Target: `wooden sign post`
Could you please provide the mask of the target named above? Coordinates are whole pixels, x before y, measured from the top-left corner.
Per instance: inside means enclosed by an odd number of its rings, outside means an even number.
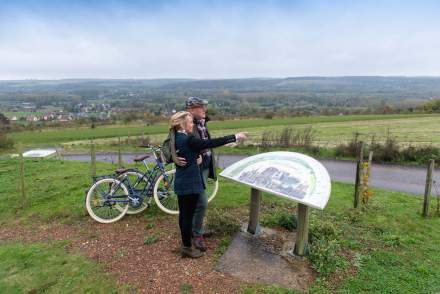
[[[293,253],[298,256],[302,256],[306,255],[306,248],[308,243],[309,221],[309,207],[303,204],[299,203],[298,206],[298,226],[295,245]],[[251,187],[251,196],[250,206],[249,221],[247,230],[250,234],[254,235],[258,235],[260,233],[259,216],[261,201],[261,191]]]
[[[306,255],[306,247],[308,243],[309,220],[309,207],[303,204],[299,203],[298,206],[298,226],[294,251],[294,255],[295,254],[299,256],[303,256]]]
[[[259,233],[260,233],[259,220],[259,215],[261,200],[261,191],[257,190],[258,189],[251,188],[251,192],[250,211],[249,222],[247,231],[251,234],[255,235]]]

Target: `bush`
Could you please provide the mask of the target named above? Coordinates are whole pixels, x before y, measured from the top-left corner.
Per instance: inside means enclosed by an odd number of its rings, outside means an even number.
[[[440,149],[433,146],[419,146],[421,147],[410,146],[406,148],[400,148],[398,142],[388,131],[385,142],[381,143],[375,141],[373,136],[370,144],[365,146],[365,154],[368,154],[368,151],[374,151],[373,160],[375,162],[413,162],[425,164],[431,159],[440,160]],[[348,144],[339,144],[335,149],[335,155],[343,157],[357,157],[359,152],[359,143],[358,138],[359,134],[356,133]]]
[[[262,220],[262,224],[274,227],[275,226],[283,227],[284,228],[291,231],[297,228],[297,217],[295,214],[283,211],[284,212],[277,212],[272,214],[268,217]]]
[[[6,133],[4,133],[0,132],[0,149],[10,149],[14,146],[14,142],[10,137],[9,139]]]
[[[344,266],[347,262],[343,257],[338,255],[338,253],[340,250],[340,244],[335,240],[320,239],[310,244],[310,253],[309,258],[311,262],[314,269],[320,274],[326,276],[334,272],[339,268]]]
[[[303,129],[297,130],[290,127],[285,127],[287,128],[282,129],[281,133],[277,133],[273,131],[264,131],[261,138],[261,147],[271,147],[269,146],[277,147],[282,147],[286,148],[293,147],[301,147],[307,150],[316,151],[318,147],[313,146],[314,132],[311,126]]]
[[[352,140],[348,143],[343,143],[336,146],[335,153],[336,156],[345,157],[355,157],[358,155],[359,151],[359,142],[358,137],[359,139],[359,133],[354,133],[353,136]]]
[[[386,140],[384,144],[376,143],[372,143],[370,147],[370,148],[374,153],[374,157],[375,161],[382,162],[396,162],[400,160],[400,149],[398,145],[398,143],[395,137],[391,136],[389,132],[388,132]]]
[[[313,242],[320,239],[331,240],[336,238],[338,234],[337,230],[333,223],[329,221],[312,221],[310,225],[310,242]]]
[[[231,236],[240,230],[240,224],[236,218],[229,213],[224,210],[214,209],[209,211],[207,218],[206,229],[213,231],[216,235],[223,236]]]
[[[431,159],[439,160],[440,158],[440,149],[436,147],[430,146],[426,146],[418,147],[410,146],[401,151],[401,157],[402,161],[411,162],[426,163]]]
[[[321,152],[321,148],[318,146],[309,146],[305,148],[305,151],[309,152],[311,154],[317,155]]]
[[[279,222],[280,226],[288,230],[292,230],[297,228],[298,222],[296,215],[287,213],[286,213],[279,215]]]
[[[274,113],[267,113],[264,115],[264,119],[273,119],[274,117]]]
[[[333,223],[329,221],[311,220],[309,238],[310,239],[309,258],[315,270],[319,273],[324,276],[331,274],[339,268],[345,266],[348,262],[339,254],[341,246],[337,238],[338,232]]]

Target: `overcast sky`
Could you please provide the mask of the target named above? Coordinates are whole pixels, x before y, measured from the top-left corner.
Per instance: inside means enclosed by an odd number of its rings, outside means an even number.
[[[369,75],[440,75],[440,1],[202,1],[39,1],[1,0],[0,5],[0,79],[101,78],[235,78],[258,77]]]

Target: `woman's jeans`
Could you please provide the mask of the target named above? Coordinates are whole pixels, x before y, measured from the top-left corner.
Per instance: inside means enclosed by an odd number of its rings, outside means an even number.
[[[199,194],[190,194],[188,195],[178,195],[179,215],[179,224],[183,246],[187,247],[191,247],[192,228],[195,209],[199,198]]]
[[[203,228],[203,224],[207,207],[208,205],[208,196],[206,192],[206,190],[204,190],[199,196],[195,211],[192,230],[193,230],[193,235],[197,237],[202,236],[204,232]],[[209,173],[209,167],[202,169],[202,174],[204,182],[206,183]]]

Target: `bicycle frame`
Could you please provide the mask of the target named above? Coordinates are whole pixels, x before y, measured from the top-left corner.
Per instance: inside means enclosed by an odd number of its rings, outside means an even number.
[[[164,179],[168,181],[168,176],[165,171],[165,167],[162,156],[158,156],[161,152],[159,148],[151,147],[153,149],[153,153],[155,161],[155,165],[153,168],[149,168],[146,160],[141,161],[145,167],[146,171],[142,173],[142,177],[137,179],[135,183],[130,183],[126,177],[120,181],[126,185],[129,191],[130,196],[136,195],[138,197],[143,199],[146,197],[153,197],[153,193],[154,187],[156,180],[160,175],[164,175]],[[142,188],[144,189],[138,190],[134,188],[142,181],[146,181],[147,185]],[[125,200],[126,202],[131,200]]]

